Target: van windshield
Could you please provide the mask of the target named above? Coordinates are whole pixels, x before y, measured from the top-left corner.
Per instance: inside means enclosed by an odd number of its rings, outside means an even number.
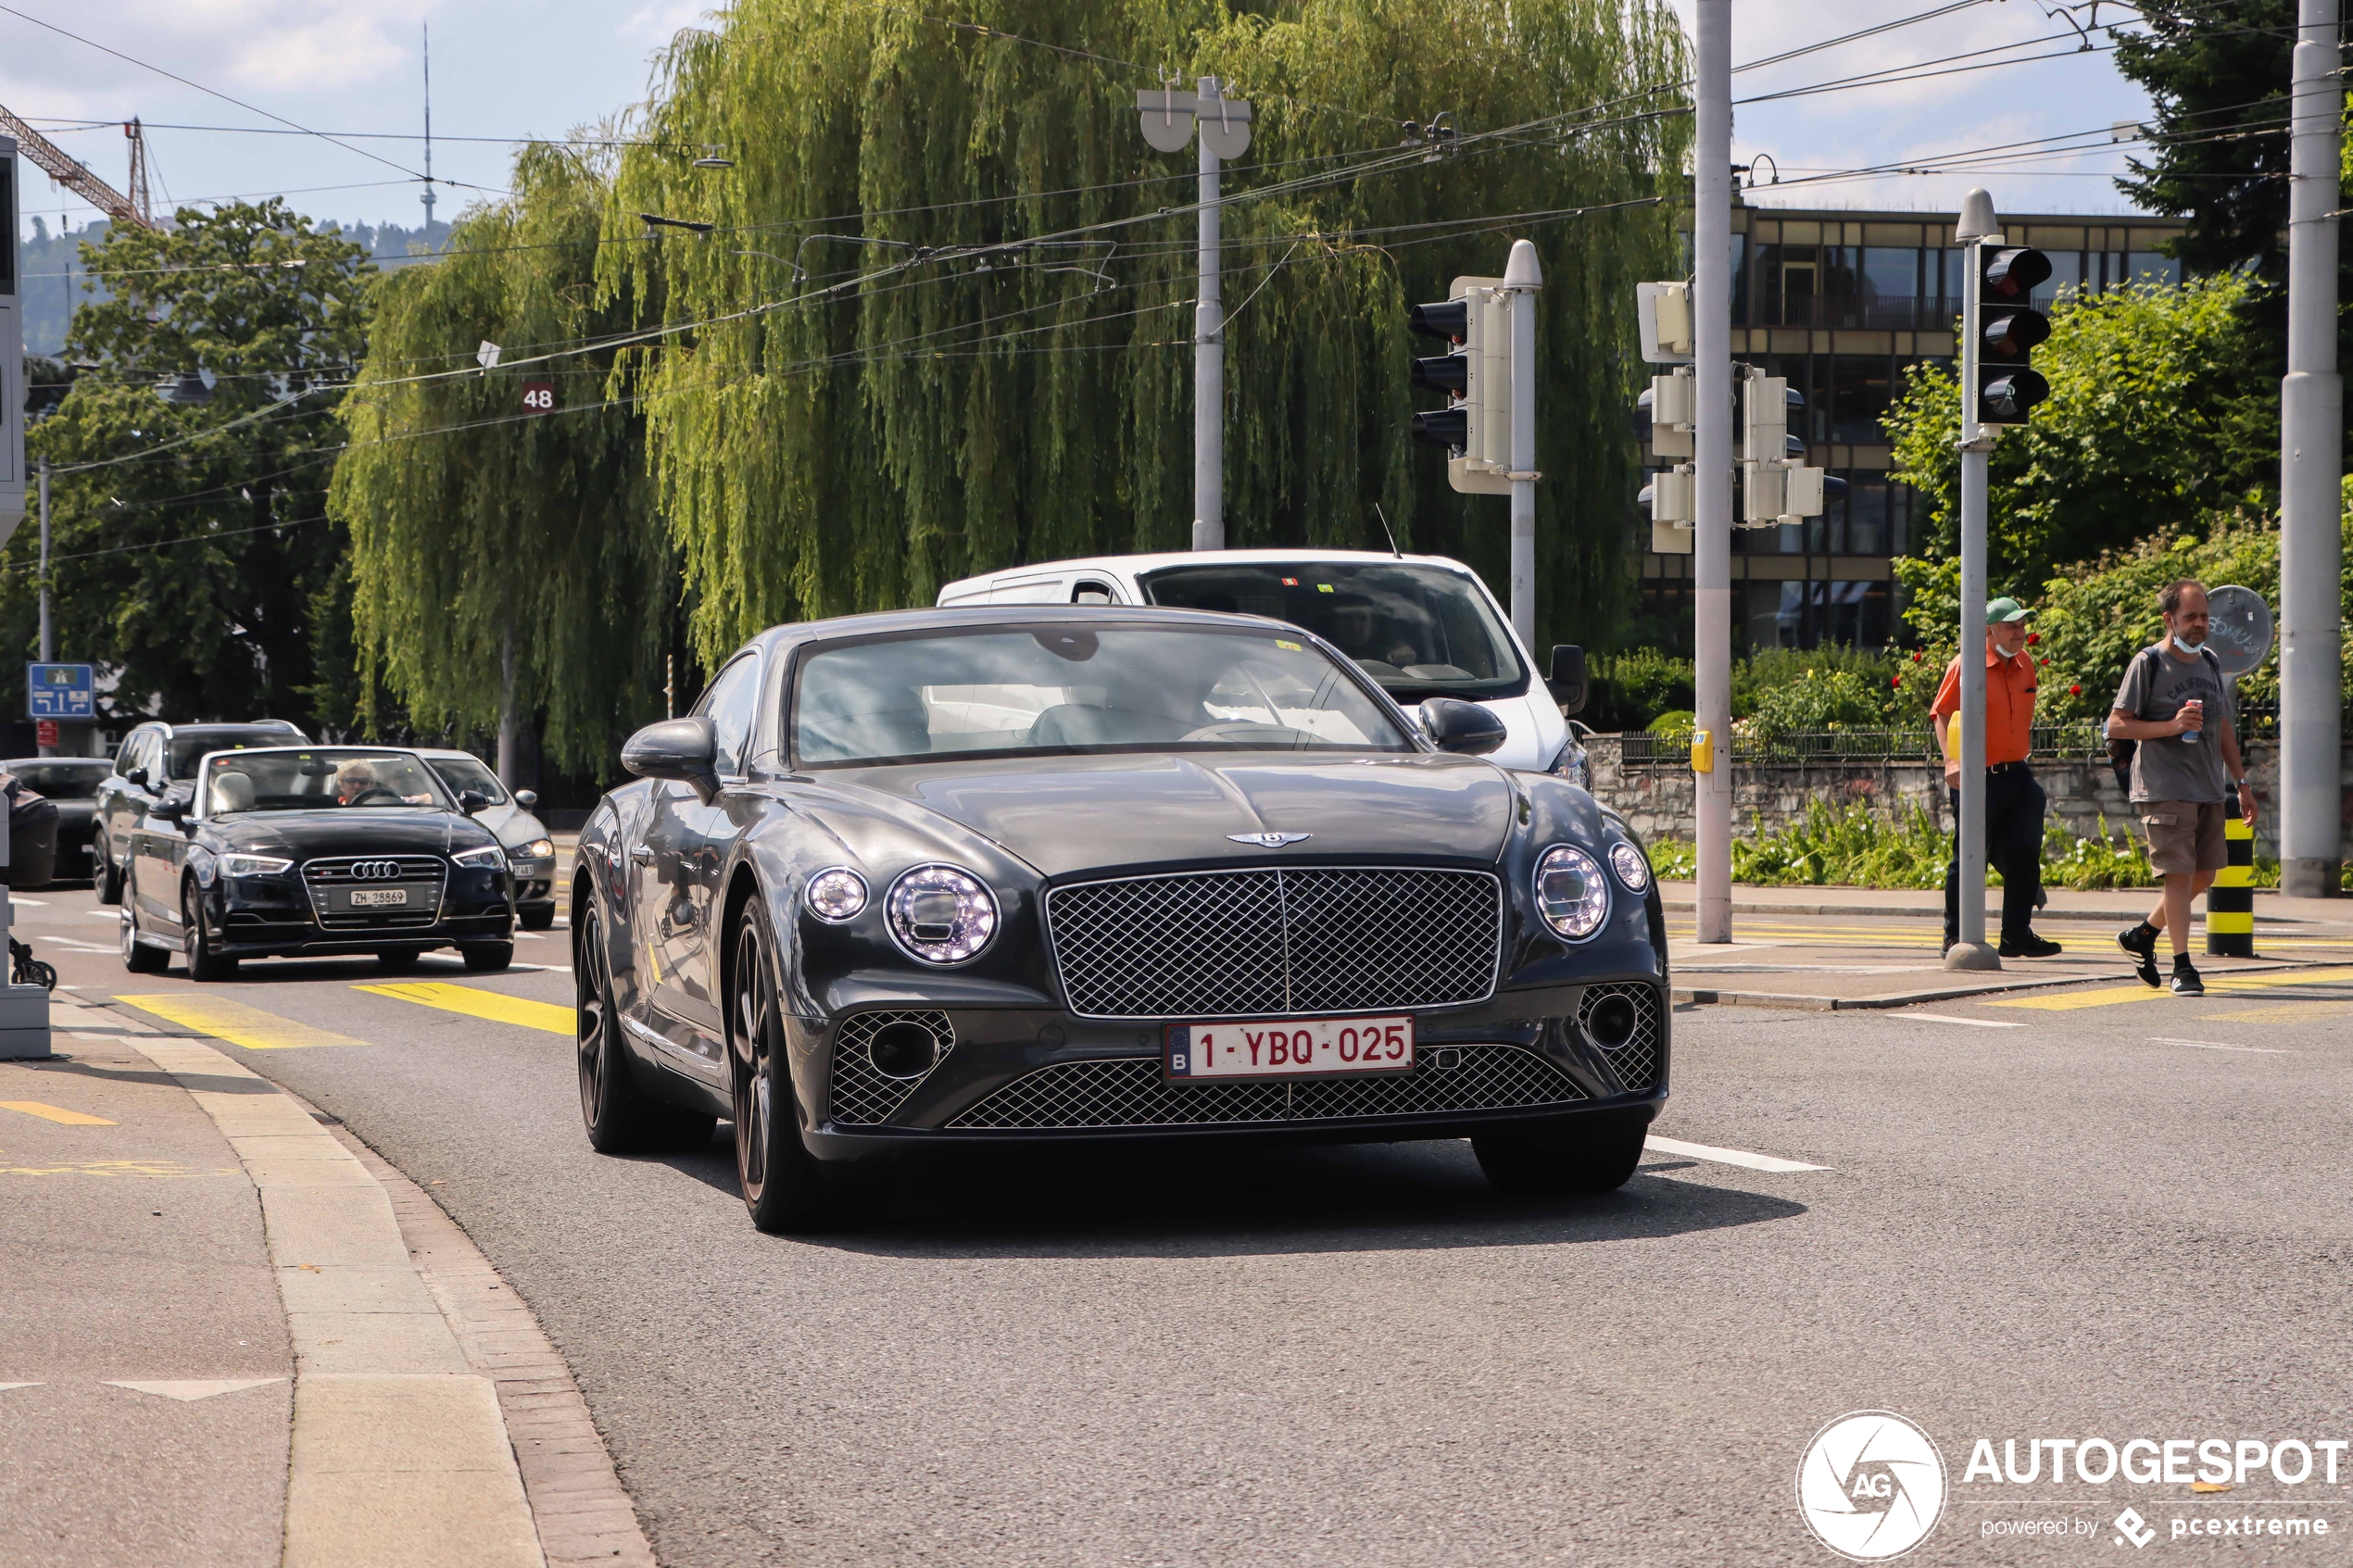
[[[1430,565],[1401,561],[1286,562],[1227,562],[1170,566],[1139,580],[1149,603],[1175,608],[1267,616],[1304,627],[1338,647],[1403,704],[1442,694],[1478,699],[1517,695],[1527,688],[1528,676],[1508,634],[1466,573]]]

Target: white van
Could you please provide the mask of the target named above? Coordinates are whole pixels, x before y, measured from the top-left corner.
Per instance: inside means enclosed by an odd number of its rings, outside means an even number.
[[[1516,638],[1506,616],[1475,571],[1452,558],[1353,551],[1302,549],[1201,551],[1093,558],[1016,567],[949,583],[938,592],[937,605],[1079,604],[1144,605],[1249,613],[1287,621],[1315,633],[1353,659],[1403,707],[1441,696],[1476,701],[1504,721],[1508,737],[1490,759],[1506,767],[1557,773],[1584,787],[1589,783],[1583,748],[1566,713],[1582,709],[1585,684],[1581,649],[1557,646],[1542,672]]]

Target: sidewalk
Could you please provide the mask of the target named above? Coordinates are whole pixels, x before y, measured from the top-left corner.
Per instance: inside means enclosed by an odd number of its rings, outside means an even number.
[[[496,1568],[595,1562],[649,1566],[654,1561],[571,1376],[521,1301],[432,1200],[346,1134],[200,1037],[150,1027],[98,1002],[61,997],[51,1004],[57,1057],[0,1063],[0,1196],[10,1220],[0,1244],[0,1306],[11,1328],[0,1354],[0,1563],[9,1568],[138,1563],[381,1568],[462,1563]]]
[[[2115,932],[2143,918],[2155,896],[2144,889],[2089,894],[2053,889],[2037,923],[2066,950],[2051,960],[2008,960],[1995,972],[1947,972],[1942,965],[1942,896],[1917,891],[1734,885],[1731,944],[1701,944],[1695,940],[1695,890],[1690,883],[1664,883],[1675,1002],[1831,1010],[1881,1009],[2089,981],[2133,981],[2132,962],[2115,944]],[[2207,955],[2202,926],[2194,928],[2190,949],[2201,972],[2212,976],[2240,972],[2353,964],[2353,900],[2289,899],[2259,893],[2254,960]]]

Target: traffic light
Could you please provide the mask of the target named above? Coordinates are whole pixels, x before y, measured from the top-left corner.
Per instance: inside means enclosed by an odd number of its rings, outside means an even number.
[[[2048,257],[2032,248],[1984,246],[1979,248],[1977,418],[1982,424],[1997,426],[2026,423],[2031,410],[2049,396],[2049,383],[2030,365],[2031,352],[2050,335],[2049,319],[2031,306],[2033,289],[2050,278],[2053,270]]]
[[[1805,465],[1806,445],[1787,430],[1790,410],[1805,407],[1803,395],[1789,387],[1786,379],[1752,372],[1743,378],[1742,518],[1750,526],[1769,526],[1820,515],[1824,511],[1825,476],[1821,470]]]
[[[1463,493],[1509,494],[1511,354],[1507,300],[1500,279],[1464,277],[1453,280],[1449,301],[1411,306],[1407,324],[1417,333],[1448,342],[1450,353],[1413,360],[1410,382],[1416,387],[1446,394],[1447,407],[1413,414],[1414,437],[1449,449],[1449,485]]]

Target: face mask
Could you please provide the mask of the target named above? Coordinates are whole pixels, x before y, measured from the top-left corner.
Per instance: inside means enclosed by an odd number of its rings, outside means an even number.
[[[2001,657],[2005,659],[2011,659],[2016,657],[2016,650],[2004,648],[1996,645],[1994,651]]]
[[[2186,641],[2177,633],[2170,637],[2174,646],[2185,655],[2196,656],[2203,646],[2203,642],[2194,644]]]

